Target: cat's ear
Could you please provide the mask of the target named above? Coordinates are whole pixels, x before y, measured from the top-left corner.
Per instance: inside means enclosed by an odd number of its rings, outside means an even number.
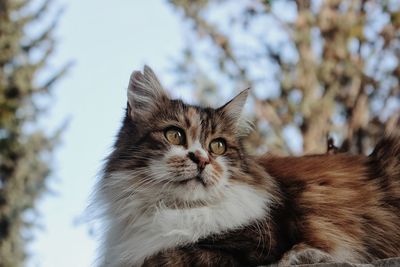
[[[152,69],[146,65],[144,67],[143,73],[139,71],[134,71],[131,75],[128,90],[128,106],[129,114],[132,118],[141,117],[148,115],[156,110],[158,104],[159,104],[166,99],[168,99],[168,96]]]
[[[238,121],[242,115],[243,108],[246,102],[249,92],[250,89],[246,89],[240,93],[224,105],[217,110],[221,111],[232,120]]]
[[[251,132],[252,127],[248,120],[243,115],[243,108],[245,104],[248,97],[249,92],[249,88],[240,93],[224,105],[222,107],[218,108],[218,111],[221,112],[230,120],[237,126],[238,133],[243,134],[247,134],[250,130]]]

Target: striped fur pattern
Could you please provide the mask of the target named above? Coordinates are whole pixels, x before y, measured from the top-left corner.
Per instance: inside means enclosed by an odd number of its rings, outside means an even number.
[[[320,262],[348,262],[361,263],[382,258],[400,256],[400,135],[386,136],[370,156],[339,154],[316,155],[299,157],[278,157],[267,155],[257,157],[246,154],[242,146],[243,134],[248,128],[240,113],[247,97],[246,90],[223,106],[217,109],[187,105],[179,100],[170,100],[154,73],[148,66],[143,71],[132,74],[128,91],[128,108],[113,151],[107,160],[103,176],[98,184],[93,205],[104,223],[104,236],[99,260],[101,266],[182,266],[256,266],[274,263],[280,266]],[[182,129],[185,136],[185,142],[179,145],[173,145],[166,139],[165,130],[172,126]],[[210,141],[221,138],[226,142],[226,152],[218,156],[210,150]],[[192,155],[197,155],[208,163],[203,167]]]

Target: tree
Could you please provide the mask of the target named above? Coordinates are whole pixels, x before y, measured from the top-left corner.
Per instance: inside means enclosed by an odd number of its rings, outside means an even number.
[[[27,219],[26,212],[34,209],[36,201],[46,188],[46,181],[50,174],[51,154],[58,138],[59,130],[51,135],[38,127],[36,123],[38,119],[43,113],[44,109],[37,104],[37,98],[43,98],[51,91],[55,82],[65,73],[67,66],[54,73],[40,85],[37,78],[54,49],[54,40],[53,33],[57,19],[49,26],[45,28],[37,35],[33,36],[29,34],[27,28],[32,26],[35,22],[40,22],[47,13],[51,1],[42,2],[40,7],[32,11],[32,3],[36,1],[16,0],[0,0],[0,267],[21,266],[26,257],[25,246],[27,239],[23,234],[23,230],[31,226],[33,222]]]
[[[171,5],[179,11],[187,22],[187,46],[176,68],[180,83],[195,87],[200,91],[201,100],[208,99],[210,95],[219,95],[228,90],[252,87],[252,102],[256,133],[250,136],[249,142],[253,149],[266,147],[270,150],[311,153],[326,151],[327,134],[332,136],[342,145],[339,149],[359,153],[368,153],[384,131],[399,127],[400,113],[400,7],[399,1],[348,0],[344,1],[338,0],[312,1],[307,0],[279,1],[170,0]],[[289,139],[296,135],[301,141],[302,149],[297,151]]]

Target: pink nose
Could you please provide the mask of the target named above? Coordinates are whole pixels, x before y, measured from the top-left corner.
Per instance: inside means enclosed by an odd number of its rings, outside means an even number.
[[[208,156],[204,157],[200,151],[196,150],[194,153],[189,151],[188,156],[192,161],[198,165],[201,170],[203,170],[204,169],[206,165],[210,163],[209,158]]]

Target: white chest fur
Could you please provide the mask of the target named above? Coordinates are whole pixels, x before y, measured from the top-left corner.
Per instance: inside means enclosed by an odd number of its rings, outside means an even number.
[[[211,206],[186,209],[180,209],[160,208],[149,214],[138,214],[135,220],[130,223],[122,223],[117,220],[110,219],[110,226],[107,236],[107,240],[104,248],[105,266],[140,266],[146,258],[162,250],[195,242],[201,238],[215,233],[219,233],[246,225],[255,220],[263,218],[267,215],[270,199],[265,192],[261,193],[249,186],[236,184],[229,186],[226,190],[224,199],[220,202]]]

